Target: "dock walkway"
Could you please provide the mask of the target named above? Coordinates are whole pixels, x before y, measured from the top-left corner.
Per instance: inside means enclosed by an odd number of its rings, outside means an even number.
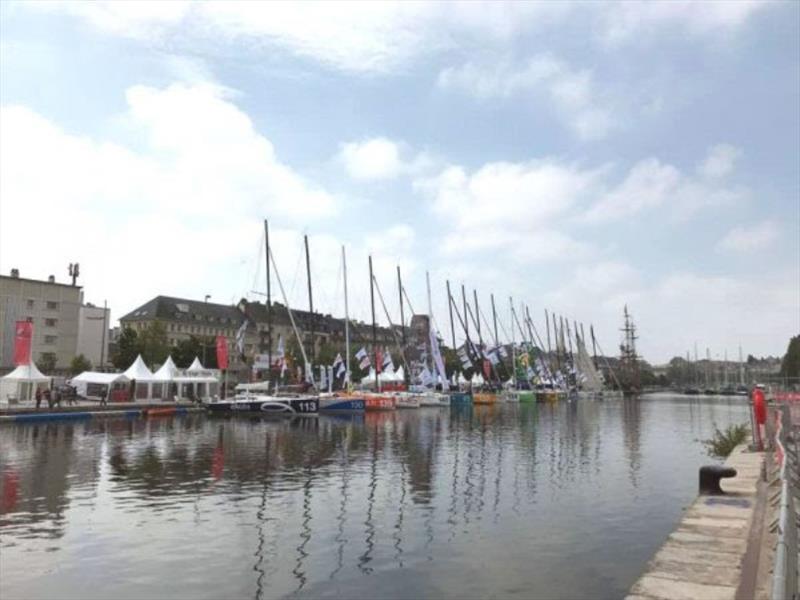
[[[627,600],[730,600],[765,597],[756,584],[763,535],[764,511],[762,472],[764,457],[763,453],[748,451],[746,445],[740,445],[732,453],[724,464],[737,470],[737,477],[722,481],[725,496],[699,496],[687,510],[677,528],[649,563],[646,571],[632,587]]]

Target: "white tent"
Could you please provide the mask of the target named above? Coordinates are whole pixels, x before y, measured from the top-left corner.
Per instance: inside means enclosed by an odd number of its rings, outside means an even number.
[[[483,377],[480,373],[477,373],[473,375],[472,380],[472,384],[476,386],[480,386],[485,384],[485,381]]]
[[[404,368],[401,364],[397,369],[396,374],[396,381],[401,382],[405,381],[405,377]]]
[[[103,391],[107,392],[107,401],[115,401],[134,400],[128,397],[128,388],[130,380],[124,373],[109,373],[86,371],[71,379],[69,383],[76,388],[77,393],[85,398],[99,400]]]
[[[13,371],[0,379],[0,404],[6,404],[17,401],[28,401],[34,399],[36,387],[49,388],[51,379],[41,373],[32,361],[29,365],[18,365]]]
[[[124,373],[128,379],[135,382],[135,400],[147,400],[151,399],[151,385],[155,379],[153,374],[148,368],[139,354],[134,362]]]
[[[151,384],[151,398],[156,399],[173,400],[177,393],[177,386],[176,379],[182,374],[169,355],[164,363],[153,375],[154,380]]]
[[[215,370],[204,368],[197,356],[191,365],[181,374],[173,378],[177,388],[176,392],[178,397],[183,399],[198,400],[207,400],[212,399],[219,394],[219,380]]]
[[[463,373],[464,372],[460,372],[458,376],[458,377],[457,381],[459,385],[465,385],[469,383],[469,380],[467,380]]]
[[[399,381],[396,372],[393,370],[387,369],[383,371],[378,375],[380,383],[389,383]],[[373,377],[374,379],[374,372]]]

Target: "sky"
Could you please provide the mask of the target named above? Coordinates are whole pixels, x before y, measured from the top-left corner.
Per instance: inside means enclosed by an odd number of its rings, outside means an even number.
[[[414,312],[427,313],[426,272],[429,276],[434,319],[445,339],[451,340],[446,287],[477,294],[486,338],[493,339],[491,295],[495,298],[500,342],[520,337],[511,327],[510,304],[527,307],[543,338],[545,309],[594,329],[605,354],[617,355],[623,307],[627,304],[639,329],[639,351],[654,364],[689,351],[736,359],[740,344],[745,354],[783,355],[790,336],[800,333],[800,3],[790,2],[410,3],[148,2],[0,3],[0,272],[66,281],[69,262],[80,262],[86,302],[109,303],[115,320],[159,294],[225,303],[262,299],[266,287],[263,220],[268,219],[276,269],[291,307],[308,308],[302,235],[309,237],[315,310],[344,315],[341,247],[346,246],[350,315],[370,321],[368,256],[372,254],[380,293],[376,301],[379,322],[399,322],[398,265]]]

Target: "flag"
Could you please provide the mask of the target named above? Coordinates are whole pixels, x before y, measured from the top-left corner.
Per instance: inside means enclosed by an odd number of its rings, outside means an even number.
[[[469,356],[467,351],[466,346],[462,346],[462,347],[458,349],[457,354],[461,362],[463,368],[466,369],[470,368],[472,366],[472,362]]]
[[[498,347],[498,352],[500,357],[504,359],[508,357],[508,352],[505,346],[502,345]]]
[[[275,364],[279,364],[284,358],[285,352],[284,345],[284,341],[282,335],[279,335],[277,349],[274,355],[274,360]]]
[[[382,351],[380,347],[375,349],[375,367],[378,373],[380,373],[382,369],[383,365],[383,356]]]
[[[320,380],[319,389],[324,390],[328,386],[327,379],[327,370],[324,365],[320,365]]]
[[[244,357],[244,345],[245,333],[248,323],[247,319],[244,319],[239,329],[237,330],[235,339],[238,352],[239,352],[240,356]]]
[[[447,381],[446,373],[444,363],[441,355],[437,337],[433,328],[429,328],[429,332],[431,352],[435,369],[442,380],[443,384]]]
[[[31,348],[33,332],[33,325],[32,321],[16,321],[15,328],[14,347],[13,360],[15,366],[31,364]]]
[[[362,370],[368,370],[371,364],[368,353],[364,347],[363,347],[355,354],[355,358],[359,361],[359,368]]]
[[[391,354],[388,349],[384,349],[382,365],[382,371],[394,371],[394,367],[392,358]]]
[[[483,365],[483,371],[487,380],[490,378],[491,366],[491,362],[485,359],[482,361]]]
[[[220,335],[216,337],[216,346],[217,364],[218,368],[223,370],[228,368],[228,354],[227,341],[225,336]]]
[[[489,351],[486,355],[486,356],[491,363],[491,364],[497,366],[500,361],[497,350],[496,348],[490,350]]]
[[[333,374],[334,372],[336,378],[342,377],[346,372],[346,365],[340,353],[337,353],[337,355],[332,366]]]

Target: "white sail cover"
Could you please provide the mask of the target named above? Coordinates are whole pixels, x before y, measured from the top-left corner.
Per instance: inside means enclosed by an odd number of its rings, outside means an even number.
[[[131,380],[144,381],[150,381],[154,380],[154,374],[148,369],[140,355],[139,354],[134,362],[124,373],[125,376]]]
[[[168,357],[162,366],[155,372],[154,377],[157,381],[171,381],[181,374],[170,355]]]
[[[594,392],[598,392],[603,390],[603,381],[602,377],[595,367],[592,359],[589,355],[582,339],[577,340],[578,353],[575,359],[580,381],[582,389]]]

